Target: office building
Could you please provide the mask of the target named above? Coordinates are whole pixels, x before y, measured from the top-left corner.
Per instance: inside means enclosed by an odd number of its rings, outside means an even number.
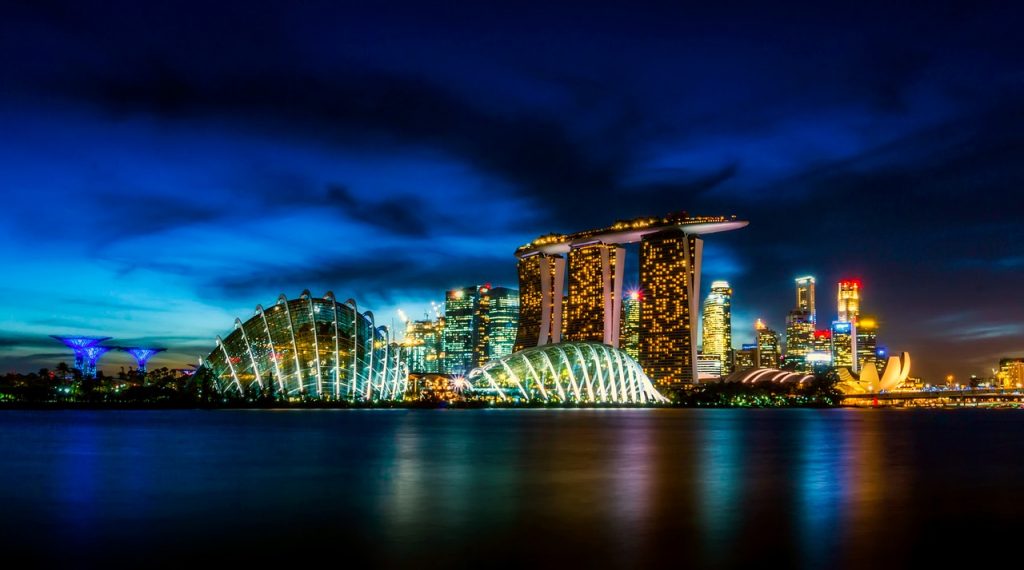
[[[858,371],[856,355],[857,354],[856,339],[856,325],[850,321],[836,321],[832,322],[831,337],[831,347],[832,365],[837,368],[844,367],[851,368],[854,372]]]
[[[763,368],[780,368],[780,347],[779,336],[777,332],[769,328],[761,319],[757,319],[755,323],[755,327],[757,351],[757,366]]]
[[[731,304],[732,290],[727,281],[713,281],[710,292],[704,302],[702,318],[702,354],[709,357],[717,357],[722,366],[722,374],[728,374],[731,370],[732,335],[731,318]]]
[[[643,299],[642,291],[634,290],[628,293],[623,302],[621,321],[620,343],[618,347],[635,360],[639,360],[639,333],[641,304]]]
[[[812,324],[816,322],[815,293],[815,278],[812,276],[806,276],[795,279],[796,289],[796,310],[807,313],[809,320]]]
[[[862,284],[859,280],[851,279],[847,279],[839,282],[838,287],[838,322],[846,322],[857,323],[859,318],[861,297]]]

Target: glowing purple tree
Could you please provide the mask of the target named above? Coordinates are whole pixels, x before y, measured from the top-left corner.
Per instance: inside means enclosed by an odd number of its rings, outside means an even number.
[[[139,373],[145,373],[147,369],[147,361],[154,355],[167,349],[163,348],[152,348],[130,347],[120,347],[120,350],[127,352],[135,358],[138,364],[137,369]]]
[[[74,367],[85,375],[86,357],[85,350],[111,338],[111,337],[70,336],[63,336],[51,335],[51,337],[61,342],[74,351],[75,357]]]
[[[83,348],[84,368],[82,371],[84,378],[94,378],[96,375],[96,364],[99,358],[112,349],[112,347],[94,345]]]

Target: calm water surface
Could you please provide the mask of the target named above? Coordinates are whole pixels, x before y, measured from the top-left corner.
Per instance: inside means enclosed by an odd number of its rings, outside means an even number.
[[[776,561],[785,567],[901,567],[1015,557],[1024,529],[1024,414],[1014,411],[772,410],[599,410],[303,411],[98,411],[0,412],[0,544],[5,560],[25,559],[39,566],[181,566],[213,558],[237,564],[299,563],[326,553],[341,565],[434,566],[556,565],[737,567]]]

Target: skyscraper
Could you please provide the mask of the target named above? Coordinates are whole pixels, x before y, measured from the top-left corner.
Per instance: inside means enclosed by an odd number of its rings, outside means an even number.
[[[428,319],[407,322],[404,339],[401,344],[409,371],[413,373],[444,373],[443,346],[444,317],[440,317],[434,320]]]
[[[815,292],[815,278],[812,276],[806,276],[795,279],[796,287],[796,310],[806,312],[811,323],[816,323]]]
[[[811,367],[806,358],[814,349],[814,340],[815,326],[810,313],[806,310],[797,309],[789,312],[786,325],[786,346],[784,368],[799,371],[810,371]]]
[[[615,286],[622,284],[622,275],[625,257],[624,247],[615,244],[609,245],[599,242],[574,248],[568,253],[568,294],[565,324],[565,341],[591,341],[617,346],[618,341],[621,311],[621,292]]]
[[[877,321],[874,317],[864,316],[860,316],[855,326],[856,334],[857,370],[862,370],[867,363],[873,363],[879,366],[879,358],[877,352],[877,336],[878,326]],[[881,371],[884,365],[878,368]]]
[[[660,384],[669,385],[694,382],[698,375],[696,367],[696,337],[692,327],[697,317],[700,273],[703,240],[694,235],[688,235],[677,228],[642,236],[640,251],[640,285],[646,297],[641,307],[641,321],[639,341],[640,364],[651,379]]]
[[[471,286],[447,291],[445,305],[445,325],[443,335],[443,345],[445,356],[445,374],[464,374],[479,364],[479,348],[481,340],[481,333],[485,331],[485,326],[480,323],[479,314],[482,297],[484,297],[483,302],[489,304],[489,298],[485,292],[482,296],[479,290],[487,288],[482,286]]]
[[[714,281],[711,285],[711,290],[704,302],[702,320],[702,355],[707,356],[716,356],[722,364],[721,374],[726,375],[731,371],[732,334],[731,321],[731,302],[732,290],[727,281]]]
[[[779,336],[777,332],[769,328],[761,319],[757,319],[755,323],[755,329],[757,344],[757,366],[764,368],[780,368],[780,347]]]
[[[488,324],[489,328],[487,336],[489,341],[489,346],[487,352],[487,360],[492,360],[513,353],[517,333],[520,302],[518,290],[501,287],[495,287],[490,290],[490,303]]]
[[[514,350],[518,351],[530,347],[560,342],[562,331],[564,275],[565,269],[565,258],[560,255],[547,255],[538,251],[527,254],[519,258],[518,266],[520,306],[519,315],[519,325]]]
[[[839,282],[837,299],[838,303],[838,322],[846,322],[857,323],[860,311],[860,297],[862,286],[861,281],[854,279],[847,279]]]
[[[842,367],[852,368],[855,373],[858,370],[855,355],[857,354],[856,337],[856,323],[837,320],[832,323],[831,336],[831,343],[832,365],[837,368]]]
[[[642,292],[638,290],[634,290],[629,292],[623,302],[621,325],[620,342],[619,347],[635,360],[639,360],[639,332],[641,305],[643,298]]]

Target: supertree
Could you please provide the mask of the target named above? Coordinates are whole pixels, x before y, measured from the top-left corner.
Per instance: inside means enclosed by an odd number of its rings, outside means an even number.
[[[51,335],[51,337],[61,342],[74,351],[75,358],[74,365],[75,368],[85,374],[86,362],[86,349],[97,345],[102,342],[110,339],[111,337],[70,336],[65,336]],[[93,375],[95,372],[94,367],[95,359],[93,362]],[[95,357],[97,358],[102,355],[102,352]]]
[[[138,365],[137,369],[139,373],[145,373],[147,369],[147,361],[154,355],[167,349],[163,348],[153,348],[131,347],[119,347],[119,350],[130,353],[136,360]]]

